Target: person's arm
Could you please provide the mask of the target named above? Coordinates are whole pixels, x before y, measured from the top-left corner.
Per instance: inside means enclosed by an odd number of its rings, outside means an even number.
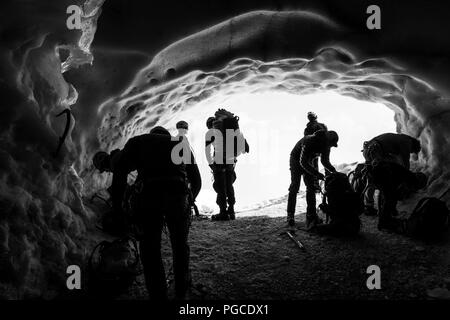
[[[198,166],[195,162],[195,161],[190,164],[186,165],[186,169],[188,180],[189,181],[192,194],[194,202],[201,189],[202,184],[201,177],[198,167]]]
[[[313,153],[311,149],[308,145],[309,144],[304,144],[302,147],[300,157],[300,164],[303,169],[309,174],[313,176],[321,177],[322,175],[319,171],[314,168],[310,163],[311,162]]]
[[[245,140],[245,153],[249,153],[249,149],[250,151],[249,146],[249,145],[246,139]]]
[[[332,173],[336,172],[336,169],[331,164],[329,160],[330,150],[330,148],[327,148],[327,149],[325,152],[321,153],[321,162],[323,166],[327,171]]]
[[[205,153],[208,165],[212,165],[213,163],[213,155],[212,157],[213,148],[214,136],[209,136],[207,132],[205,139]]]
[[[112,194],[113,208],[115,213],[121,214],[123,210],[122,205],[124,195],[127,184],[127,177],[129,172],[133,171],[133,165],[134,154],[133,156],[134,148],[132,142],[128,142],[121,153],[120,157],[116,164],[113,172],[112,189]]]

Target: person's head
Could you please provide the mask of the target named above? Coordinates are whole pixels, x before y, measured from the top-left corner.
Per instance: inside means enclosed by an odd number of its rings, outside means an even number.
[[[107,153],[103,151],[99,151],[94,155],[93,159],[93,163],[96,169],[97,169],[102,173],[106,171],[107,172],[111,172],[111,168],[110,155]]]
[[[188,130],[188,123],[185,121],[182,120],[176,123],[176,127],[177,129],[181,129]]]
[[[325,133],[327,141],[329,145],[329,146],[333,147],[337,147],[337,144],[339,139],[338,134],[334,131],[328,131]]]
[[[208,129],[212,129],[213,127],[213,122],[215,121],[215,117],[209,117],[206,122],[206,125]]]
[[[412,147],[412,153],[418,154],[421,150],[421,144],[419,140],[413,138]]]
[[[170,136],[170,132],[168,130],[161,126],[157,126],[155,127],[150,130],[150,134],[155,134],[166,135]]]
[[[316,121],[317,119],[317,115],[313,112],[308,112],[307,117],[309,121]]]

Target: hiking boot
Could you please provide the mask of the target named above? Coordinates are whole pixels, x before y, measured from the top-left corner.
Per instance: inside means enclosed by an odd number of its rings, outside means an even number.
[[[234,206],[231,206],[231,204],[228,208],[227,212],[230,220],[235,220],[235,215]]]
[[[288,217],[287,220],[288,224],[290,227],[294,227],[295,225],[295,221],[294,217]]]
[[[377,210],[376,209],[372,207],[366,206],[364,209],[364,214],[367,216],[377,216],[378,214]]]
[[[288,225],[292,227],[296,225],[295,224],[294,213],[292,213],[288,212],[287,215],[287,219]]]
[[[221,212],[221,213],[213,215],[212,214],[211,220],[216,221],[226,221],[230,220],[230,219],[229,215],[225,212]]]
[[[311,230],[312,229],[318,225],[323,223],[323,221],[324,220],[320,219],[317,215],[309,217],[307,215],[306,222],[306,228],[307,230]]]

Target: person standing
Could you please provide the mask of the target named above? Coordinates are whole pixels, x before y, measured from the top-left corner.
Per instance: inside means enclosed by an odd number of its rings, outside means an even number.
[[[236,201],[233,184],[236,179],[235,169],[237,158],[240,154],[249,152],[249,147],[248,143],[240,131],[238,124],[238,118],[225,110],[220,109],[216,113],[216,117],[209,117],[206,124],[208,129],[205,138],[205,152],[208,163],[212,171],[214,180],[213,187],[217,194],[216,201],[219,207],[219,213],[212,216],[212,220],[235,220],[235,214],[234,206]]]
[[[198,170],[193,170],[195,165],[175,164],[172,158],[172,150],[177,144],[170,135],[161,131],[159,134],[155,132],[134,137],[128,140],[123,149],[120,158],[114,167],[112,189],[113,197],[113,209],[120,215],[124,215],[123,208],[123,203],[128,173],[137,169],[139,179],[143,185],[137,199],[136,220],[143,232],[140,242],[140,249],[146,285],[150,298],[157,300],[164,300],[168,299],[165,270],[161,255],[161,233],[165,223],[168,227],[173,255],[173,267],[175,279],[175,295],[177,299],[184,299],[189,286],[189,251],[188,238],[190,218],[189,202],[188,176],[198,174]],[[200,175],[193,181],[201,181]]]
[[[180,149],[182,149],[180,157],[184,159],[183,151],[189,151],[189,157],[186,158],[187,162],[190,162],[186,165],[194,164],[193,169],[187,172],[198,171],[198,167],[195,163],[195,159],[193,150],[189,142],[187,135],[189,128],[189,126],[187,122],[183,120],[176,122],[176,129],[179,131],[173,139],[186,145]],[[195,199],[200,191],[201,187],[201,181],[192,181],[200,177],[200,172],[193,174],[188,176],[190,195],[190,203],[195,212],[195,216],[199,218],[200,214],[199,209],[195,203]]]
[[[320,130],[311,135],[306,136],[299,140],[291,151],[290,158],[291,184],[290,183],[287,208],[287,218],[289,226],[295,226],[295,220],[294,218],[296,205],[297,194],[299,190],[302,175],[306,186],[306,200],[307,204],[306,221],[307,228],[310,229],[321,222],[316,212],[316,191],[314,183],[315,179],[324,180],[324,175],[317,170],[313,165],[313,160],[320,156],[322,164],[328,172],[336,172],[336,170],[331,164],[329,160],[330,151],[331,147],[337,147],[337,143],[339,138],[335,131],[328,131]]]

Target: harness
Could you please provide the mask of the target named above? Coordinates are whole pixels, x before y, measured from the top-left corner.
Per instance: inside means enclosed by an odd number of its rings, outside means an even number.
[[[370,141],[365,141],[363,145],[363,155],[366,161],[366,163],[371,164],[374,162],[382,160],[385,156],[385,153],[382,147],[382,145],[376,140],[374,139]]]

